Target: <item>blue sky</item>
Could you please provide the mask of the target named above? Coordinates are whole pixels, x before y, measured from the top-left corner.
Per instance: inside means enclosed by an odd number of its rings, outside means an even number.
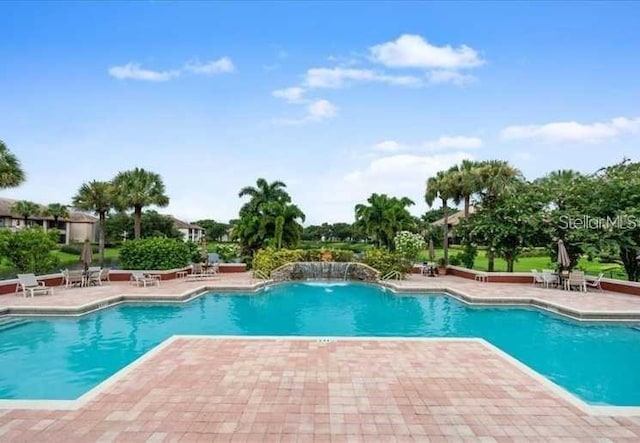
[[[235,217],[242,202],[237,190],[261,177],[284,180],[310,223],[353,220],[353,206],[375,191],[414,198],[416,215],[427,209],[422,198],[427,177],[465,158],[510,160],[530,179],[555,169],[572,168],[589,172],[627,157],[638,159],[640,151],[640,62],[639,3],[462,3],[212,3],[174,2],[34,3],[0,3],[3,28],[0,51],[0,137],[21,160],[29,178],[22,187],[1,192],[4,197],[67,203],[83,181],[112,178],[118,171],[140,166],[163,175],[172,204],[163,211],[190,220],[209,218],[224,220]]]

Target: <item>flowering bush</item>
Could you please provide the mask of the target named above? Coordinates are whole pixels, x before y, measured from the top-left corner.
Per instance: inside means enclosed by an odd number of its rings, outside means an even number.
[[[403,258],[413,261],[417,258],[421,250],[425,249],[425,243],[423,239],[419,234],[415,234],[407,231],[399,231],[394,238],[396,250]]]

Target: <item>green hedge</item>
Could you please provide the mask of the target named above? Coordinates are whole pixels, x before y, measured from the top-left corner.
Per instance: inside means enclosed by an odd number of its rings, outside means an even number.
[[[405,259],[398,253],[380,249],[373,249],[365,252],[362,262],[379,271],[381,276],[383,276],[392,271],[397,271],[403,276],[411,272],[413,264],[412,262]]]
[[[264,272],[268,275],[275,269],[285,264],[295,262],[314,262],[323,261],[323,255],[330,256],[328,261],[343,262],[351,262],[355,261],[355,256],[352,251],[344,250],[323,250],[319,249],[305,250],[299,249],[293,250],[283,249],[277,250],[273,248],[267,248],[257,251],[253,258],[252,265],[254,270]]]
[[[120,251],[120,265],[122,269],[131,270],[163,270],[181,268],[190,264],[192,259],[193,250],[188,244],[180,240],[160,237],[152,237],[138,240],[131,240],[124,242]]]

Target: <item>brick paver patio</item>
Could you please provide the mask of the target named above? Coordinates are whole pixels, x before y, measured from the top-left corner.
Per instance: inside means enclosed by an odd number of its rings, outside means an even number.
[[[323,342],[310,339],[223,339],[178,337],[139,365],[121,375],[118,381],[81,408],[74,411],[0,410],[0,441],[232,441],[247,442],[276,441],[540,441],[640,441],[640,418],[590,416],[573,406],[540,382],[479,341],[458,341],[342,340]]]

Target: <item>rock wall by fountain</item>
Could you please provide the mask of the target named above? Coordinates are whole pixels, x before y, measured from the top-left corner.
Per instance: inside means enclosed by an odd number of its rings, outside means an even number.
[[[367,265],[355,262],[295,262],[286,264],[272,271],[271,275],[272,281],[307,280],[341,280],[364,281],[374,282],[378,280],[379,276],[379,272]]]

